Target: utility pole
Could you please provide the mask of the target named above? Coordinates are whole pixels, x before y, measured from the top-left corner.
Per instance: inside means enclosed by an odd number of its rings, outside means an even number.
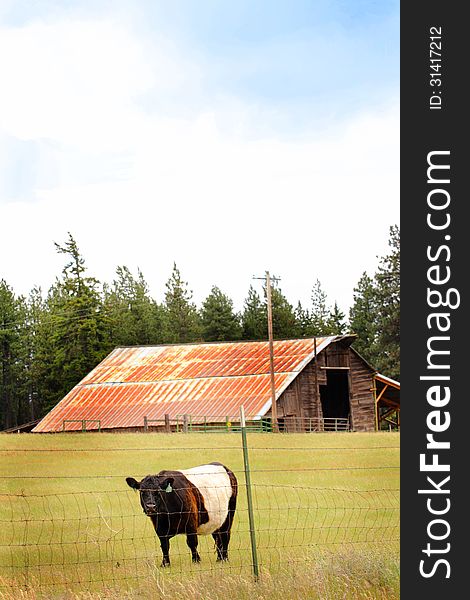
[[[272,418],[272,428],[275,433],[279,432],[277,410],[275,384],[274,369],[274,358],[273,335],[272,312],[272,299],[271,280],[279,281],[279,278],[271,277],[269,271],[266,271],[264,278],[253,277],[253,279],[261,279],[265,280],[266,284],[267,307],[268,329],[269,350],[270,368],[270,380],[272,404],[271,416]]]

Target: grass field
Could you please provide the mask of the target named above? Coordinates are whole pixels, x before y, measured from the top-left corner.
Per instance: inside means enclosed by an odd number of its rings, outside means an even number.
[[[248,434],[256,532],[261,577],[254,584],[241,441],[239,434],[81,434],[31,435],[0,435],[1,472],[0,543],[0,598],[12,598],[20,586],[24,598],[53,597],[114,598],[118,597],[179,598],[398,598],[398,539],[399,435],[391,433],[291,434]],[[138,496],[125,484],[125,476],[139,478],[166,468],[186,468],[216,460],[224,463],[236,473],[240,486],[237,513],[232,533],[229,564],[216,564],[212,537],[200,537],[201,564],[193,565],[183,535],[171,541],[172,568],[160,569],[161,552],[149,519],[142,514]]]

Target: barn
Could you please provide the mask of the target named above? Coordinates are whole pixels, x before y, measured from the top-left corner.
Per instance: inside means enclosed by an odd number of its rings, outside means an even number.
[[[208,430],[215,427],[229,429],[236,426],[241,405],[253,426],[269,429],[272,401],[269,349],[268,341],[205,343],[116,348],[57,404],[33,429],[35,433],[86,430],[114,431],[179,430]],[[355,335],[344,335],[274,341],[274,377],[279,427],[281,431],[325,431],[334,430],[375,431],[388,422],[399,427],[400,383],[379,373],[351,347]]]

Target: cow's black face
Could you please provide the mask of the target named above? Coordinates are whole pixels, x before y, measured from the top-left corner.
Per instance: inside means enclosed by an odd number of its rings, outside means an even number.
[[[140,500],[144,513],[148,516],[152,516],[162,511],[164,504],[164,500],[162,497],[162,491],[158,477],[152,476],[148,476],[143,479],[140,484]]]
[[[153,476],[146,476],[140,483],[130,477],[126,479],[129,486],[140,491],[140,500],[143,511],[147,516],[153,516],[163,512],[167,512],[166,505],[167,495],[173,491],[172,485],[173,483],[173,478]]]

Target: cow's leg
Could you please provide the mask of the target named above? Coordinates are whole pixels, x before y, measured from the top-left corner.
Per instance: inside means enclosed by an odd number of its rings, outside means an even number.
[[[217,561],[224,561],[228,560],[228,547],[230,539],[230,531],[224,530],[221,528],[212,534],[215,541],[217,553]]]
[[[163,559],[161,565],[163,567],[170,566],[169,550],[170,546],[170,540],[169,536],[159,536],[161,548],[162,549]]]
[[[222,525],[213,535],[217,534],[220,539],[220,545],[221,546],[217,545],[217,561],[223,560],[224,561],[228,560],[228,548],[230,540],[231,533],[231,529],[233,521],[235,511],[236,503],[236,498],[232,497],[229,502],[229,508],[226,520],[224,522]]]
[[[217,561],[222,561],[223,559],[222,542],[221,535],[219,531],[212,533],[212,536],[215,542],[217,553]]]
[[[224,532],[220,532],[221,544],[221,560],[227,561],[228,559],[228,547],[230,539],[230,531],[222,531]]]
[[[200,562],[200,557],[197,551],[198,542],[198,538],[197,533],[193,532],[195,533],[187,533],[187,544],[191,551],[192,555],[192,561],[195,562]]]

